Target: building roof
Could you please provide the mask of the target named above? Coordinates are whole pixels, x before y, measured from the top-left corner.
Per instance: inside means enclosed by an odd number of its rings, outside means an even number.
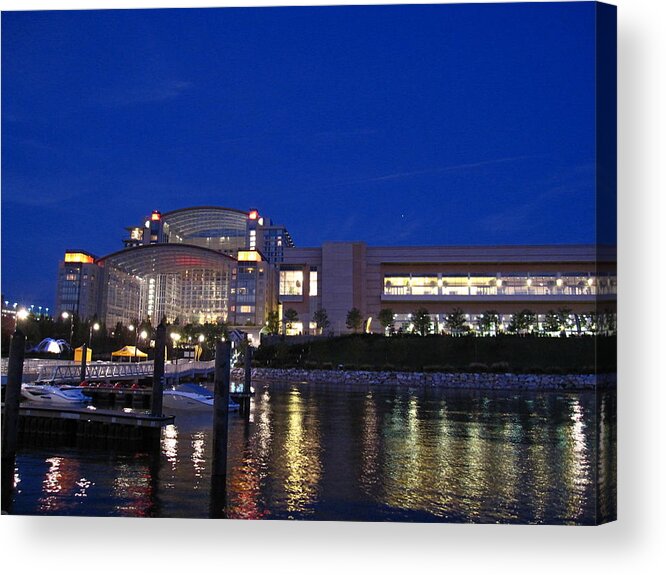
[[[100,258],[97,263],[102,266],[111,266],[122,269],[131,275],[161,274],[178,273],[186,269],[199,269],[224,268],[235,263],[236,259],[220,252],[206,248],[187,244],[162,243],[138,246],[121,250]]]

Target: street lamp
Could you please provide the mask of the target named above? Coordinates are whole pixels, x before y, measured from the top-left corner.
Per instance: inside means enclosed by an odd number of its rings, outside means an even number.
[[[199,361],[201,357],[203,349],[203,342],[204,344],[206,338],[204,334],[200,334],[197,339],[198,339],[198,345],[196,346],[195,357],[195,361]]]
[[[136,354],[137,356],[136,348],[138,344],[138,330],[135,336],[134,356],[136,362]],[[135,326],[131,323],[128,327],[129,332],[134,332],[135,330]],[[129,360],[130,362],[132,361],[131,356]]]
[[[177,362],[177,355],[176,350],[178,342],[181,338],[180,334],[173,332],[170,335],[170,336],[173,342],[174,350],[174,363],[176,366]]]
[[[72,350],[74,353],[73,339],[74,327],[73,322],[74,316],[68,312],[67,311],[63,311],[61,315],[61,317],[65,320],[70,319],[70,346]]]
[[[99,331],[100,327],[100,323],[95,322],[95,323],[91,325],[89,333],[88,347],[91,348],[92,336],[93,331]]]
[[[29,314],[28,310],[24,308],[20,308],[16,313],[16,329],[20,328],[19,327],[19,322],[21,322],[28,318]]]

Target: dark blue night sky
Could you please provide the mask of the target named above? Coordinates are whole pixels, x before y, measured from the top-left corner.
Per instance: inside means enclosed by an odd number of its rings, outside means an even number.
[[[374,245],[578,243],[595,241],[595,141],[594,137],[595,71],[595,9],[593,3],[238,9],[83,11],[2,13],[2,291],[9,300],[50,306],[54,301],[57,263],[66,248],[82,248],[101,255],[120,249],[125,226],[136,225],[153,209],[164,211],[195,205],[217,205],[246,209],[254,207],[289,228],[298,246],[318,245],[327,240],[362,240]]]

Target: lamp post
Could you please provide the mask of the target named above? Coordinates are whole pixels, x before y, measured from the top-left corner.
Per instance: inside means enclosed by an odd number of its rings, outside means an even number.
[[[177,355],[176,351],[178,342],[181,338],[180,334],[179,334],[175,332],[171,332],[170,336],[173,342],[174,350],[174,364],[177,365]]]
[[[16,328],[14,329],[19,329],[20,324],[19,323],[19,322],[23,322],[25,320],[29,317],[29,313],[27,309],[23,308],[20,308],[16,313]]]
[[[138,330],[136,330],[135,337],[134,356],[135,362],[136,360],[136,354],[137,356],[136,348],[138,344]],[[135,332],[135,326],[131,323],[128,327],[128,328],[130,332]],[[130,363],[131,361],[131,356],[130,358]]]
[[[202,346],[205,340],[206,339],[204,334],[200,334],[198,337],[198,344],[197,349],[198,353],[196,354],[195,355],[195,360],[198,362],[202,354],[203,348]]]
[[[140,334],[139,335],[139,339],[144,340],[148,337],[148,334],[146,330],[142,330]],[[135,357],[136,355],[137,351],[136,347],[138,346],[135,346]]]
[[[100,323],[96,322],[91,325],[89,332],[88,348],[90,349],[91,347],[92,339],[92,335],[93,331],[99,331],[100,327]]]
[[[74,352],[73,339],[74,327],[73,323],[74,315],[66,311],[62,311],[61,317],[65,320],[70,319],[70,347],[71,347],[73,354]]]

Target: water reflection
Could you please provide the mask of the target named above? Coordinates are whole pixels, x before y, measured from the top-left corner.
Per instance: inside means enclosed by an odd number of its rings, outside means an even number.
[[[319,435],[317,427],[317,406],[311,404],[306,411],[299,389],[295,388],[290,391],[286,411],[286,431],[281,449],[284,466],[285,477],[283,483],[286,511],[292,516],[294,512],[305,513],[309,505],[314,501],[317,495],[321,468],[319,457]]]
[[[340,388],[336,386],[275,384],[257,387],[250,423],[236,416],[230,416],[226,516],[236,518],[268,518],[551,523],[594,523],[597,517],[615,517],[615,395],[539,393],[460,392],[432,389]],[[86,451],[52,454],[35,449],[18,455],[16,476],[22,480],[15,496],[14,513],[207,517],[210,492],[211,417],[182,414],[164,430],[157,459],[149,454],[111,454]]]

